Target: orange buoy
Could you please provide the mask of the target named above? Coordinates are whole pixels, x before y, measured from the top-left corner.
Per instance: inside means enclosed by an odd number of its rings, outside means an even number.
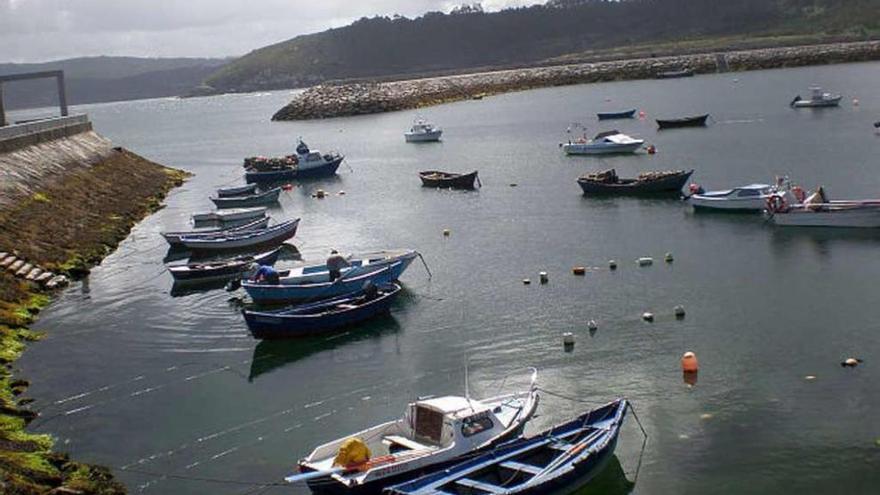
[[[656,154],[656,148],[654,145],[650,145],[646,148],[648,154]]]
[[[586,268],[582,266],[577,266],[573,267],[572,271],[574,275],[585,275],[586,271]]]
[[[682,356],[681,361],[682,370],[685,372],[698,372],[698,361],[694,352],[688,351]]]
[[[644,111],[640,111],[639,110],[638,115],[640,119],[644,119],[646,117],[646,113]]]
[[[283,185],[282,188],[285,191],[289,191],[293,189],[293,185],[288,183]]]

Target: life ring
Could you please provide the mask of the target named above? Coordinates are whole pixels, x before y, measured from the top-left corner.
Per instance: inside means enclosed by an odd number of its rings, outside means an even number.
[[[784,197],[780,195],[773,195],[768,197],[766,201],[767,209],[770,213],[774,213],[786,211],[787,207],[786,201]]]

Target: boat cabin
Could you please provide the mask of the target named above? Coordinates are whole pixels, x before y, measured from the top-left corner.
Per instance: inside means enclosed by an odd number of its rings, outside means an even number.
[[[410,132],[413,133],[429,133],[434,131],[435,129],[434,125],[430,123],[423,119],[419,119],[413,122]]]
[[[448,396],[417,401],[409,405],[405,419],[412,429],[412,438],[423,445],[447,446],[462,440],[478,444],[500,434],[505,428],[488,407],[480,402],[457,396]],[[398,447],[392,444],[388,447],[394,454],[393,448]]]

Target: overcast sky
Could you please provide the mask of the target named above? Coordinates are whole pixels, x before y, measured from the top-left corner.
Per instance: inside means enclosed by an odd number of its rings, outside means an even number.
[[[158,57],[175,57],[182,56],[215,57],[241,55],[254,49],[299,35],[345,25],[363,16],[400,14],[411,18],[429,11],[447,11],[465,1],[435,0],[0,0],[0,62],[35,62],[82,56],[105,55],[124,55]],[[537,0],[482,0],[485,10],[498,10],[506,7],[544,3]]]

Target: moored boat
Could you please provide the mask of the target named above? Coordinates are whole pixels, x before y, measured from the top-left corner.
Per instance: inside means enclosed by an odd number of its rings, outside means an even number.
[[[260,193],[245,196],[223,197],[214,197],[210,198],[217,208],[221,209],[226,208],[234,208],[249,207],[277,203],[281,190],[280,186]]]
[[[254,338],[261,339],[295,338],[329,332],[350,326],[389,312],[391,305],[401,290],[401,286],[392,283],[379,286],[369,285],[366,289],[313,303],[291,306],[280,310],[262,311],[243,309],[242,313],[249,329]]]
[[[672,171],[657,171],[640,173],[638,177],[629,179],[617,177],[616,170],[613,169],[601,172],[586,174],[578,178],[578,183],[585,194],[611,194],[628,195],[672,193],[679,192],[693,172],[693,170],[687,171],[682,170]]]
[[[260,230],[230,233],[226,235],[207,238],[198,238],[182,237],[181,242],[186,248],[195,251],[202,251],[206,250],[219,251],[250,248],[258,246],[279,244],[295,236],[300,219],[286,221]]]
[[[663,129],[687,127],[701,127],[706,126],[706,122],[710,114],[704,114],[702,115],[671,119],[656,119],[659,129]]]
[[[794,201],[795,196],[786,188],[757,183],[725,190],[721,190],[702,192],[696,192],[687,199],[695,209],[713,210],[762,212],[766,207],[767,198],[775,194],[785,194],[789,201]]]
[[[634,153],[644,144],[644,140],[633,138],[616,130],[612,130],[599,133],[591,140],[581,139],[560,144],[563,150],[567,155],[591,155],[625,153]]]
[[[586,484],[603,469],[614,452],[628,405],[626,399],[618,399],[610,403],[585,413],[567,422],[538,433],[530,437],[507,442],[483,453],[471,456],[457,464],[413,480],[389,487],[385,491],[385,495],[447,495],[452,494],[535,495],[553,493],[571,493]]]
[[[410,478],[427,470],[446,466],[463,456],[491,448],[499,443],[517,436],[533,415],[538,403],[537,371],[533,369],[529,389],[483,399],[473,399],[468,396],[444,396],[421,399],[409,404],[402,418],[381,424],[318,446],[306,457],[299,462],[300,474],[284,478],[290,483],[306,481],[314,493],[380,493],[383,488]]]
[[[245,196],[255,194],[257,185],[255,184],[246,184],[246,185],[230,187],[220,188],[217,189],[217,197],[226,197]]]
[[[257,207],[253,208],[240,208],[221,210],[210,212],[192,214],[192,219],[194,223],[209,222],[218,222],[222,223],[233,222],[241,222],[252,219],[260,218],[266,216],[266,207]]]
[[[467,174],[462,174],[445,172],[433,170],[419,172],[419,176],[424,187],[446,188],[467,189],[474,189],[475,185],[475,180],[479,184],[478,170]]]
[[[858,200],[828,200],[822,187],[801,203],[790,204],[785,196],[778,194],[771,196],[767,201],[767,211],[772,222],[779,226],[811,227],[850,228],[880,228],[880,199]]]
[[[167,232],[160,233],[166,241],[173,247],[182,246],[182,237],[197,238],[208,238],[226,235],[238,232],[258,230],[266,227],[271,219],[267,216],[249,221],[243,224],[228,228],[217,228],[189,231]]]
[[[597,115],[598,120],[626,119],[634,117],[636,109],[631,109],[631,110],[615,112],[598,112]]]
[[[281,248],[279,247],[267,252],[253,255],[237,256],[229,259],[194,263],[167,265],[168,270],[172,275],[176,284],[185,284],[204,283],[229,280],[237,277],[248,270],[250,265],[254,263],[261,265],[272,265],[277,261]]]
[[[430,142],[439,141],[442,134],[442,129],[430,123],[423,119],[416,119],[413,123],[410,130],[404,133],[406,143],[407,142]]]
[[[842,98],[841,95],[825,92],[819,87],[815,86],[810,88],[811,94],[810,99],[802,99],[800,95],[798,95],[790,102],[790,106],[794,108],[817,108],[838,106]]]

